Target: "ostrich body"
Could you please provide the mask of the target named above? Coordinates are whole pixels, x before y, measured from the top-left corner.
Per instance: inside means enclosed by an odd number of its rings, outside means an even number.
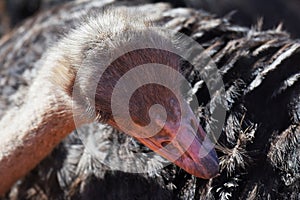
[[[290,38],[280,27],[274,30],[262,31],[259,26],[250,29],[229,24],[228,18],[217,19],[206,13],[185,8],[173,9],[167,4],[139,5],[128,3],[127,8],[138,8],[156,24],[187,34],[203,46],[222,72],[226,91],[226,102],[221,102],[228,112],[219,142],[220,176],[207,181],[196,178],[171,165],[153,174],[134,174],[111,171],[91,158],[75,133],[70,135],[37,167],[13,188],[7,197],[14,198],[67,198],[92,199],[100,196],[106,199],[126,198],[149,199],[200,199],[251,199],[282,198],[295,199],[299,198],[299,91],[299,42]],[[16,76],[16,78],[5,78],[11,87],[0,86],[2,93],[8,93],[1,98],[3,110],[13,106],[22,104],[26,89],[40,66],[38,60],[45,48],[58,39],[61,32],[68,32],[82,14],[78,10],[83,9],[87,12],[94,12],[108,5],[124,6],[124,3],[108,1],[92,2],[67,4],[39,15],[35,18],[26,22],[23,26],[1,40],[2,78]],[[207,131],[214,128],[210,126],[211,107],[220,101],[213,95],[209,96],[205,87],[201,82],[200,69],[186,67],[182,71],[192,85],[196,85],[198,100],[205,105],[209,102],[209,106],[203,108],[201,122]],[[91,133],[101,131],[104,136],[99,141],[103,143],[108,142],[116,151],[116,157],[121,156],[125,146],[134,146],[133,151],[144,151],[143,147],[137,145],[124,135],[118,136],[113,129],[93,124],[85,128]],[[17,76],[9,71],[8,66],[19,70]],[[19,43],[15,44],[16,38]],[[154,191],[157,195],[153,196]]]

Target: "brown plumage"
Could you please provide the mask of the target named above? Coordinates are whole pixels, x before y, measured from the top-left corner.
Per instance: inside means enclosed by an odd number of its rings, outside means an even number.
[[[53,153],[9,192],[11,198],[67,198],[94,199],[100,197],[106,199],[126,198],[147,199],[172,199],[176,198],[189,199],[210,198],[221,199],[264,199],[269,198],[299,199],[299,80],[299,42],[291,39],[280,28],[266,31],[241,27],[230,24],[226,18],[222,19],[215,18],[208,14],[190,9],[172,9],[166,4],[137,6],[156,23],[191,36],[203,46],[222,72],[226,91],[226,102],[222,102],[213,95],[209,97],[207,90],[201,80],[199,69],[194,69],[188,65],[182,65],[183,73],[196,88],[198,99],[203,106],[200,118],[207,132],[214,128],[209,125],[215,120],[210,118],[215,104],[224,105],[228,111],[222,134],[219,140],[218,152],[220,161],[221,175],[208,181],[198,179],[173,166],[169,166],[152,174],[133,174],[107,170],[107,167],[96,160],[88,153],[76,134],[72,134],[52,152]],[[2,94],[1,99],[3,109],[16,105],[20,102],[39,64],[34,64],[41,54],[44,46],[48,46],[50,41],[56,41],[63,29],[67,32],[78,15],[78,8],[84,8],[87,12],[102,7],[105,2],[91,2],[78,4],[68,4],[38,16],[22,26],[33,28],[19,28],[9,37],[2,39],[1,48],[2,78],[8,85],[0,84]],[[112,129],[94,124],[84,128],[92,133],[101,130],[103,134],[97,140],[101,147],[103,156],[114,161],[116,165],[122,165],[116,157],[125,157],[129,162],[134,160],[130,152],[149,152],[144,147],[127,137],[114,134]],[[25,79],[13,73],[12,69],[18,69]],[[19,91],[13,96],[17,88]],[[15,44],[16,38],[19,43]]]

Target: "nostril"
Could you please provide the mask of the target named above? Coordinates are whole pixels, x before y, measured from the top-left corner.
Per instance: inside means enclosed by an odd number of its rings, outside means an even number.
[[[161,143],[162,148],[163,147],[166,147],[170,142],[171,141],[165,141]]]

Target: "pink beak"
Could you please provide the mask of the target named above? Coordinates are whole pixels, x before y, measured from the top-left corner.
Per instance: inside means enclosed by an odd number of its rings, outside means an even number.
[[[209,179],[215,177],[219,172],[219,163],[217,155],[213,145],[202,128],[191,109],[185,102],[184,104],[184,112],[182,118],[181,124],[179,129],[174,127],[171,123],[166,122],[161,132],[162,134],[158,134],[150,138],[138,138],[140,141],[154,151],[175,164],[189,173],[197,177],[205,179]]]

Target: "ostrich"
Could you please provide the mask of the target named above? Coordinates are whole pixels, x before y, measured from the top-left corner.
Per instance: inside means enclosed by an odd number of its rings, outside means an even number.
[[[48,154],[64,137],[78,126],[97,120],[134,136],[141,142],[153,150],[159,150],[161,155],[173,162],[195,176],[207,179],[217,176],[219,169],[218,160],[209,140],[205,140],[206,135],[202,128],[197,126],[198,122],[191,109],[185,101],[179,97],[179,90],[172,95],[168,90],[157,84],[150,84],[152,80],[157,79],[160,73],[165,73],[164,79],[171,81],[170,87],[181,89],[175,85],[180,81],[172,70],[157,66],[150,70],[150,66],[144,69],[144,73],[138,72],[130,78],[136,79],[128,86],[118,90],[125,90],[117,97],[118,111],[127,105],[125,96],[131,88],[131,84],[137,84],[148,78],[150,82],[133,96],[128,109],[131,115],[125,115],[119,111],[115,114],[113,110],[113,101],[116,84],[126,73],[132,71],[137,66],[150,63],[154,65],[158,63],[166,65],[178,72],[180,64],[180,58],[165,50],[154,48],[171,46],[168,36],[150,29],[145,21],[138,18],[127,10],[113,10],[109,9],[96,17],[90,19],[84,24],[64,38],[45,55],[43,66],[36,79],[30,88],[24,104],[18,110],[9,112],[0,123],[3,139],[0,146],[4,151],[1,157],[0,179],[7,181],[1,183],[0,188],[6,189],[11,186],[11,181],[15,181],[27,173]],[[155,118],[148,116],[148,110],[155,102],[165,106],[166,120],[157,109],[153,111]],[[121,54],[119,58],[113,59],[121,50],[129,51]],[[132,117],[134,121],[130,124],[127,118]],[[113,55],[106,64],[105,58]],[[76,122],[72,119],[74,115],[78,116]],[[95,87],[94,98],[91,91]],[[95,97],[95,107],[91,104]],[[26,112],[26,116],[17,114]],[[79,94],[74,94],[75,89]],[[84,116],[84,111],[89,112]],[[143,133],[144,137],[138,137]],[[130,45],[135,46],[132,50]],[[141,47],[139,43],[144,43]],[[150,72],[155,69],[155,73]],[[15,124],[12,128],[11,124]]]
[[[106,199],[134,198],[139,199],[234,199],[299,198],[299,91],[299,42],[290,38],[279,26],[275,30],[261,31],[260,24],[250,29],[231,24],[228,17],[216,18],[205,12],[186,8],[171,9],[170,5],[161,3],[145,5],[110,1],[93,1],[87,2],[66,4],[35,17],[1,40],[1,80],[5,80],[1,86],[2,97],[0,106],[5,110],[9,107],[22,105],[29,84],[30,86],[37,70],[41,67],[41,61],[37,62],[46,47],[51,43],[58,41],[63,32],[67,34],[72,28],[77,27],[77,20],[83,15],[78,9],[83,9],[88,13],[102,12],[102,8],[107,6],[124,7],[128,9],[138,9],[154,23],[185,34],[193,38],[205,48],[205,52],[212,57],[222,74],[226,92],[226,102],[221,102],[227,111],[225,122],[217,147],[220,164],[220,175],[210,180],[199,179],[171,165],[153,174],[134,174],[111,170],[94,160],[75,132],[71,134],[44,160],[24,178],[17,182],[5,198],[25,198],[30,199],[51,198],[94,199],[98,197]],[[211,116],[211,111],[219,99],[209,95],[206,86],[202,82],[200,70],[184,63],[181,71],[194,87],[198,100],[204,106],[194,109],[200,111],[200,121],[205,130],[209,131],[214,120]],[[93,124],[84,128],[89,132],[103,132],[102,144],[116,145],[116,156],[122,156],[122,147],[130,145],[132,151],[146,151],[144,147],[124,135],[120,136],[111,128]],[[6,126],[11,123],[1,121]]]

